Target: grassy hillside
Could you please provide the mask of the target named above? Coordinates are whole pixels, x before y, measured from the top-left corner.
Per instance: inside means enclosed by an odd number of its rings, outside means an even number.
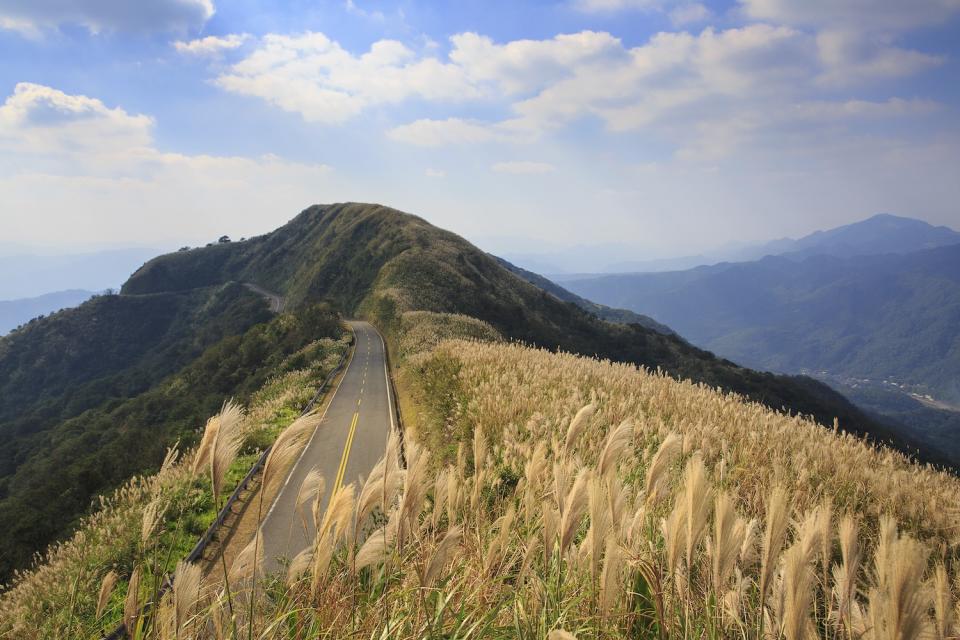
[[[287,356],[321,337],[340,334],[336,316],[327,308],[305,307],[297,314],[250,326],[253,321],[269,318],[263,300],[235,285],[213,293],[198,290],[183,294],[101,298],[0,341],[4,371],[3,416],[9,416],[0,426],[4,439],[0,493],[0,575],[6,579],[12,569],[26,566],[33,554],[72,529],[96,496],[117,486],[133,475],[158,468],[166,448],[178,440],[188,443],[194,439],[196,426],[230,397],[245,398],[263,384],[267,375],[277,370]]]
[[[326,300],[341,310],[373,316],[387,330],[395,328],[403,312],[417,310],[465,315],[485,321],[506,338],[540,346],[662,369],[673,375],[736,391],[772,407],[815,416],[822,423],[830,426],[837,417],[844,428],[885,440],[894,440],[905,449],[916,449],[915,443],[874,422],[829,387],[806,378],[777,376],[751,371],[697,349],[675,335],[669,335],[635,324],[611,323],[524,280],[491,257],[454,234],[437,228],[417,217],[378,205],[349,203],[311,207],[275,232],[242,242],[165,255],[146,263],[124,286],[123,293],[142,294],[185,290],[198,285],[210,286],[231,280],[252,282],[285,294],[292,305],[311,300]]]
[[[228,637],[499,638],[848,638],[917,640],[956,634],[954,586],[958,563],[954,514],[960,509],[960,480],[914,464],[895,452],[871,448],[858,439],[714,390],[632,367],[508,344],[467,341],[422,342],[407,335],[456,334],[461,330],[490,339],[489,328],[463,317],[417,313],[403,315],[406,356],[400,371],[420,410],[406,432],[406,469],[398,467],[394,440],[383,463],[362,487],[351,484],[333,498],[312,549],[286,573],[263,585],[250,605],[247,577],[259,561],[252,551],[230,568],[232,603],[220,585],[184,591],[160,603],[158,615],[140,623],[143,638],[194,637],[212,626]],[[50,592],[66,604],[70,589],[41,582],[55,570],[62,584],[82,575],[85,587],[76,608],[92,618],[97,584],[108,566],[83,563],[73,541],[51,566],[0,604],[8,619],[37,620],[34,611]],[[132,506],[110,507],[82,533],[96,541],[115,513]],[[51,633],[78,624],[63,615],[38,619]],[[127,588],[125,573],[108,601],[114,620]],[[142,587],[135,594],[142,603],[151,593]]]
[[[280,359],[280,351],[270,350],[267,360],[244,384],[241,396],[249,400],[246,414],[236,426],[242,435],[242,445],[235,460],[225,468],[219,504],[214,501],[208,471],[195,463],[196,452],[191,446],[209,414],[183,410],[183,439],[169,450],[159,472],[132,477],[116,490],[103,495],[89,515],[83,518],[72,536],[50,547],[28,571],[19,572],[10,588],[0,595],[0,638],[95,638],[114,629],[122,618],[131,575],[136,567],[144,599],[153,598],[162,577],[171,573],[214,519],[224,497],[246,473],[264,448],[291,425],[348,348],[347,341],[320,337]],[[238,375],[250,370],[249,358],[275,342],[299,342],[295,336],[305,330],[340,331],[327,323],[328,313],[318,308],[306,316],[284,316],[252,330],[242,341],[212,350],[205,357],[204,370],[214,375]],[[223,396],[208,399],[204,386],[196,398],[206,412],[219,413]],[[184,374],[172,381],[182,396],[182,385],[201,382]],[[101,597],[101,581],[109,574],[120,580]],[[165,400],[154,397],[153,407]]]

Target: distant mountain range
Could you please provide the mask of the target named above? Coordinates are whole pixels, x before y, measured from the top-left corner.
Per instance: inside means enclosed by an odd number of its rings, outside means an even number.
[[[799,240],[765,245],[787,253],[748,262],[724,263],[675,272],[601,275],[558,281],[576,294],[602,304],[646,314],[668,325],[695,344],[750,367],[788,373],[808,373],[826,380],[868,408],[919,425],[934,418],[925,411],[960,406],[960,234],[944,227],[934,227],[920,221],[883,215],[852,225],[817,233]],[[911,396],[911,402],[890,399],[890,393]],[[960,456],[960,441],[953,435]]]
[[[45,294],[37,297],[12,300],[0,300],[0,336],[25,323],[34,318],[64,309],[74,307],[89,299],[95,293],[85,290],[74,289]]]
[[[638,259],[629,257],[626,245],[577,246],[562,251],[558,250],[537,253],[516,250],[502,255],[516,265],[558,280],[569,281],[601,273],[656,272],[684,270],[698,266],[729,262],[753,261],[768,255],[788,255],[797,258],[813,255],[834,255],[840,257],[886,253],[903,253],[960,243],[960,234],[947,227],[931,225],[923,221],[886,214],[878,214],[866,220],[824,231],[818,231],[798,239],[784,238],[758,244],[731,244],[709,252],[656,259]],[[593,264],[592,273],[583,269],[584,264]]]

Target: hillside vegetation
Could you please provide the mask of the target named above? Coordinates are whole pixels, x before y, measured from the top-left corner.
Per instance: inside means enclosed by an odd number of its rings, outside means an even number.
[[[405,466],[401,468],[397,439],[390,439],[386,456],[360,487],[351,483],[333,496],[326,511],[315,511],[318,533],[313,548],[251,597],[249,575],[262,569],[252,543],[229,570],[231,590],[189,582],[190,566],[177,568],[181,588],[162,600],[155,616],[129,618],[141,637],[204,637],[206,629],[217,629],[217,637],[518,638],[787,638],[847,638],[915,640],[952,637],[956,632],[957,531],[954,517],[960,507],[960,482],[953,476],[921,467],[892,451],[874,449],[858,439],[712,389],[633,367],[498,342],[447,340],[435,345],[408,337],[401,375],[419,407],[416,421],[407,424]],[[406,334],[489,332],[475,320],[435,314],[405,314]],[[109,603],[120,598],[109,583]],[[102,565],[86,582],[106,574]],[[150,595],[140,588],[139,603]]]
[[[748,370],[693,347],[681,338],[637,324],[608,323],[574,303],[564,301],[511,272],[497,260],[452,233],[434,227],[422,219],[377,205],[351,203],[310,207],[277,231],[245,241],[165,255],[146,263],[123,287],[124,294],[143,294],[186,290],[196,286],[210,286],[233,280],[252,282],[286,295],[291,306],[313,300],[326,300],[341,311],[373,317],[385,329],[392,332],[404,311],[420,311],[461,314],[487,322],[505,338],[539,346],[658,368],[672,375],[739,392],[770,407],[810,415],[829,426],[837,417],[844,428],[915,451],[916,443],[873,421],[832,389],[809,378],[777,376]]]
[[[157,469],[167,448],[179,440],[189,444],[195,440],[197,424],[217,409],[227,398],[247,399],[288,356],[318,338],[339,336],[338,318],[327,308],[313,307],[244,329],[251,321],[269,318],[263,299],[230,286],[226,301],[216,294],[206,302],[221,310],[191,308],[193,302],[207,299],[203,291],[152,296],[100,298],[77,309],[39,323],[0,342],[0,361],[5,367],[3,410],[10,418],[0,424],[4,440],[0,504],[0,577],[6,579],[12,570],[26,566],[32,555],[71,530],[97,496],[116,487],[134,475]],[[26,403],[32,392],[36,399],[17,415],[15,403]],[[164,313],[173,313],[173,320],[162,322]],[[186,297],[179,307],[171,303]],[[159,328],[160,337],[148,335]]]
[[[247,378],[242,396],[249,399],[248,409],[234,425],[240,438],[233,462],[218,460],[221,483],[218,501],[212,492],[211,477],[189,444],[201,432],[206,415],[217,414],[210,422],[223,427],[222,415],[237,405],[211,405],[201,391],[197,398],[205,404],[201,419],[183,418],[187,437],[168,448],[158,473],[134,476],[116,490],[101,497],[94,512],[82,519],[74,535],[50,547],[29,571],[19,572],[10,588],[0,596],[0,638],[92,638],[113,630],[122,620],[129,601],[138,604],[154,598],[163,577],[171,573],[214,519],[225,498],[267,445],[291,425],[348,348],[347,340],[324,337],[312,341],[282,358],[275,348],[253,377]],[[240,375],[250,368],[247,359],[268,343],[263,338],[271,336],[287,342],[304,330],[324,331],[323,324],[312,327],[301,319],[283,315],[270,324],[257,327],[241,341],[209,352],[203,369],[213,375]],[[197,379],[184,378],[174,381],[182,395],[182,384],[197,384]],[[312,313],[317,321],[328,314],[319,308]],[[228,396],[218,394],[220,404]]]

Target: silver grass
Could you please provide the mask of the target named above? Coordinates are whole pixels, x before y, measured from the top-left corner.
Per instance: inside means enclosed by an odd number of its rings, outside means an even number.
[[[595,412],[596,408],[594,404],[588,404],[580,409],[571,421],[567,429],[564,444],[564,454],[569,457],[577,440],[588,425]]]
[[[244,415],[243,409],[231,401],[225,404],[219,415],[218,420],[219,425],[214,434],[210,444],[209,467],[213,495],[215,503],[218,503],[226,473],[229,467],[235,459],[242,444],[243,436],[242,430]]]
[[[199,601],[202,572],[198,565],[181,561],[177,565],[174,575],[173,584],[173,596],[176,628],[181,629],[187,624],[191,612]]]
[[[286,581],[288,586],[291,586],[300,580],[301,577],[309,570],[313,563],[313,549],[309,547],[299,552],[291,561],[287,570],[287,577]]]
[[[452,559],[455,549],[460,543],[463,533],[462,529],[458,526],[448,530],[441,541],[434,549],[430,560],[425,569],[421,582],[423,587],[427,588],[431,588],[446,564]]]
[[[664,439],[652,459],[646,474],[645,487],[645,494],[648,504],[654,504],[662,498],[667,489],[669,469],[680,454],[682,449],[682,439],[675,433],[671,432]]]
[[[954,636],[955,632],[954,621],[954,600],[946,567],[942,562],[938,562],[935,568],[933,579],[934,607],[937,635],[938,638],[942,639]]]
[[[722,596],[733,572],[742,543],[742,521],[738,521],[732,500],[727,492],[717,493],[714,506],[714,524],[711,538],[708,547],[710,552],[713,588],[718,599]]]
[[[771,494],[767,504],[766,523],[763,540],[759,586],[761,607],[764,603],[778,558],[781,552],[789,523],[789,503],[786,491],[780,487],[775,487]]]
[[[115,571],[111,570],[104,574],[98,596],[95,617],[100,618],[109,600],[118,579],[118,575]]]
[[[124,603],[124,625],[128,631],[132,631],[136,626],[140,610],[140,603],[139,594],[141,578],[141,571],[139,566],[134,568],[128,581],[127,590]]]
[[[588,471],[581,470],[564,500],[560,526],[560,550],[561,554],[565,553],[573,539],[588,503],[587,484]]]
[[[685,552],[686,568],[689,576],[694,559],[694,555],[705,532],[710,513],[712,498],[712,490],[708,482],[702,456],[698,452],[692,456],[685,469],[684,478],[683,502],[685,510]]]
[[[604,556],[603,567],[600,577],[600,610],[605,615],[609,615],[613,610],[622,590],[621,583],[621,578],[625,564],[621,548],[612,536],[607,542]]]
[[[355,560],[355,567],[357,571],[372,565],[383,561],[387,554],[389,542],[388,538],[388,534],[385,528],[381,528],[371,534],[364,543],[356,555]]]
[[[633,421],[627,420],[622,423],[608,435],[598,461],[598,472],[603,477],[607,477],[615,472],[620,460],[627,451],[632,443],[634,431]]]
[[[295,502],[295,510],[300,516],[305,531],[307,527],[306,516],[303,510],[303,505],[312,502],[319,495],[324,494],[325,490],[326,480],[319,468],[317,466],[307,473],[302,481],[298,490]]]
[[[256,574],[262,574],[261,570],[263,563],[263,537],[262,530],[258,529],[254,537],[235,558],[229,570],[229,577],[231,584],[246,581]]]
[[[801,542],[790,547],[784,554],[782,579],[784,588],[784,600],[782,616],[783,633],[787,640],[804,640],[815,637],[815,633],[810,615],[813,604],[813,586],[814,576],[811,566],[810,550]]]
[[[837,624],[849,628],[852,610],[857,592],[857,578],[860,562],[860,557],[857,522],[851,515],[845,515],[841,520],[839,527],[839,537],[841,553],[841,565],[834,565],[832,572],[834,587],[834,595],[837,603],[836,620]]]

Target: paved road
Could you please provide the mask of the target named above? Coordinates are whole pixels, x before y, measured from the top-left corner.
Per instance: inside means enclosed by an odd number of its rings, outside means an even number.
[[[256,293],[257,293],[266,298],[270,304],[271,311],[275,313],[280,313],[284,310],[285,304],[285,299],[281,296],[252,283],[243,283],[245,287]]]
[[[294,511],[297,493],[304,478],[314,467],[320,468],[326,480],[324,508],[340,471],[343,485],[358,481],[361,475],[366,476],[383,455],[390,429],[395,428],[391,394],[388,382],[384,343],[376,329],[367,322],[355,321],[350,323],[355,335],[355,351],[327,407],[323,419],[294,465],[264,521],[264,559],[268,573],[282,567],[281,558],[291,559],[308,545],[315,533],[308,504],[305,509],[308,528],[305,533],[300,515]]]

